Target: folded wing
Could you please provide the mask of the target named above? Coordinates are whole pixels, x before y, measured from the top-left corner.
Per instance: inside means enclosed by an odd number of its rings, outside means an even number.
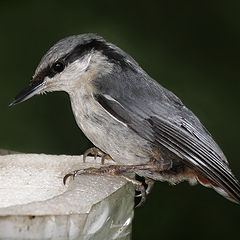
[[[134,78],[131,75],[132,82],[123,84],[115,79],[103,79],[95,85],[98,89],[95,99],[100,103],[102,107],[114,117],[121,121],[140,136],[154,144],[159,144],[180,157],[185,164],[193,169],[202,176],[206,177],[211,182],[214,189],[229,199],[239,203],[240,201],[240,185],[229,168],[228,163],[223,153],[219,147],[215,142],[208,131],[204,127],[196,116],[187,108],[183,104],[175,95],[145,75],[143,75],[139,78]],[[122,79],[127,79],[126,76]]]

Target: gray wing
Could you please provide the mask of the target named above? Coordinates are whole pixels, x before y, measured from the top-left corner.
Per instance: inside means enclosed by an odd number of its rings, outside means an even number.
[[[123,122],[140,136],[154,144],[158,144],[166,148],[181,158],[183,162],[212,181],[226,192],[233,199],[237,202],[240,202],[240,186],[228,167],[228,163],[223,153],[211,136],[198,119],[190,110],[186,108],[176,96],[153,80],[144,72],[133,73],[125,71],[116,75],[110,79],[107,77],[95,80],[96,93],[95,98],[102,106],[107,111],[119,120]]]

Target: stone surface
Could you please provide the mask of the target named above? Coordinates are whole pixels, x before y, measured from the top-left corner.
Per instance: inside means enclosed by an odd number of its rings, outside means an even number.
[[[0,239],[106,239],[130,239],[131,233],[131,224],[133,216],[134,200],[134,190],[131,184],[120,178],[108,176],[104,176],[84,175],[76,177],[74,180],[70,177],[65,185],[63,185],[63,177],[68,173],[74,170],[83,168],[100,166],[100,159],[88,158],[86,163],[82,163],[82,156],[77,156],[34,154],[10,154],[0,156],[0,180],[1,184],[0,191]],[[107,164],[115,164],[108,160]]]

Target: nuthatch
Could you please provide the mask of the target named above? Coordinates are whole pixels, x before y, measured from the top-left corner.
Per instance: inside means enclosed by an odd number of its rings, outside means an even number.
[[[29,85],[17,95],[10,105],[19,103],[37,94],[54,91],[65,91],[69,94],[73,111],[77,124],[88,138],[97,148],[90,149],[87,153],[99,154],[104,157],[109,155],[118,165],[104,166],[99,169],[78,170],[65,176],[64,182],[69,175],[91,174],[108,174],[122,176],[134,183],[141,192],[142,202],[150,189],[154,180],[165,181],[174,184],[186,180],[192,183],[198,182],[205,186],[211,187],[225,197],[240,204],[240,185],[232,173],[225,156],[210,134],[195,115],[183,104],[181,100],[154,80],[138,65],[136,61],[118,47],[106,41],[101,37],[94,34],[84,34],[65,38],[54,45],[41,60]],[[143,191],[143,186],[137,181],[126,176],[126,172],[133,172],[145,178],[149,186],[147,191]]]

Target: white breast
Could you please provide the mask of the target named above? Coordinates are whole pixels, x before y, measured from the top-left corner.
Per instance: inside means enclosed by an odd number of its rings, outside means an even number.
[[[77,123],[83,132],[94,145],[103,151],[111,156],[117,163],[122,164],[139,164],[148,162],[149,160],[150,147],[148,143],[125,125],[121,123],[107,112],[94,98],[92,95],[92,89],[88,86],[83,87],[79,88],[70,95],[73,112]]]

